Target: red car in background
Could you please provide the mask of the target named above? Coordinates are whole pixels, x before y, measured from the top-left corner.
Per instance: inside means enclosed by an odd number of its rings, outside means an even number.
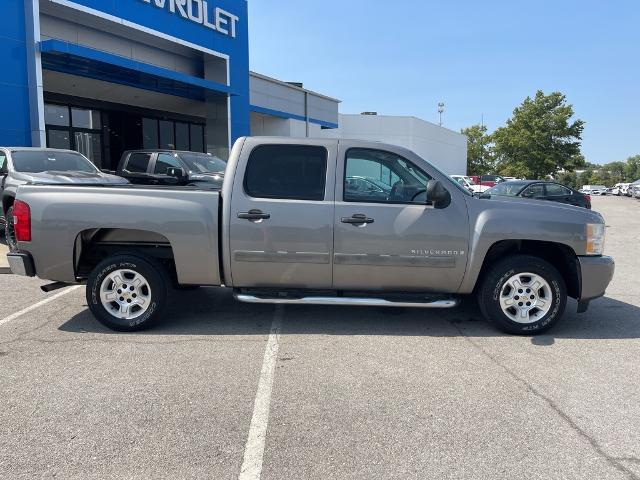
[[[496,175],[482,175],[480,176],[471,176],[471,177],[476,185],[481,185],[491,187],[495,186],[498,183],[506,181],[503,177]]]

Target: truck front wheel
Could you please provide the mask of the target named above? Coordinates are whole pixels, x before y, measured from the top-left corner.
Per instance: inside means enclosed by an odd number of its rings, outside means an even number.
[[[567,299],[566,285],[560,273],[549,263],[537,257],[526,255],[513,255],[499,261],[489,269],[478,291],[478,300],[483,316],[503,331],[511,334],[530,335],[539,334],[553,327],[561,318],[565,310]]]
[[[161,316],[167,305],[167,289],[168,281],[163,267],[152,260],[130,255],[117,255],[109,258],[97,265],[88,278],[86,292],[87,302],[92,313],[102,324],[113,330],[130,332],[145,329],[154,324]]]

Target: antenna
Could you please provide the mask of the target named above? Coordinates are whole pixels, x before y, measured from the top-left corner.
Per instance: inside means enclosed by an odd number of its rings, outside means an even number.
[[[445,106],[444,102],[439,102],[438,105],[439,122],[439,126],[442,126],[442,116],[445,110]]]

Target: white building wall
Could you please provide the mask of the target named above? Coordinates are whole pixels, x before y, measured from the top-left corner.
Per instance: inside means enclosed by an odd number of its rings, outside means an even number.
[[[321,137],[357,139],[376,141],[401,146],[411,150],[443,171],[448,174],[466,174],[467,158],[467,138],[462,134],[414,117],[374,115],[362,115],[340,114],[339,129],[326,129],[319,132]]]
[[[337,100],[303,88],[289,84],[251,71],[250,76],[250,102],[253,106],[305,118],[307,112],[310,119],[336,124],[338,123],[338,115],[339,101]],[[309,104],[305,106],[305,96]]]
[[[306,122],[293,119],[286,119],[258,113],[252,112],[250,118],[251,136],[280,136],[298,138],[306,138]],[[321,136],[321,126],[314,124],[309,124],[309,137],[313,137],[317,138]]]

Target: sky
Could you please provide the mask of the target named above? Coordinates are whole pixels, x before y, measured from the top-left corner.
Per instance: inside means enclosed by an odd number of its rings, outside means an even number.
[[[540,89],[547,93],[560,90],[574,107],[575,117],[586,121],[583,137],[583,153],[588,161],[596,163],[624,160],[640,151],[640,0],[528,0],[474,0],[400,0],[383,2],[379,0],[249,0],[250,62],[251,70],[286,81],[303,81],[305,87],[342,100],[340,111],[345,114],[372,111],[392,115],[410,115],[434,122],[438,122],[437,103],[445,102],[443,126],[455,130],[483,121],[490,131],[503,125],[517,105]]]

